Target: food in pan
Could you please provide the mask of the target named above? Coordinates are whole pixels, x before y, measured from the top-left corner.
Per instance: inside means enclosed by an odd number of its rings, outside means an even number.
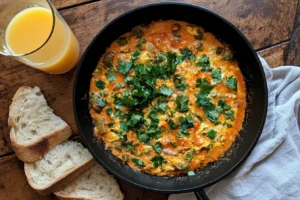
[[[183,173],[194,174],[193,170],[204,167],[209,163],[218,160],[232,144],[241,128],[244,118],[246,103],[246,86],[241,72],[230,48],[216,39],[212,33],[207,32],[201,27],[181,21],[168,20],[153,22],[149,25],[136,27],[113,42],[101,58],[91,78],[89,98],[90,104],[90,112],[95,126],[94,133],[98,139],[105,142],[106,148],[111,150],[113,154],[121,159],[134,169],[158,176],[173,176]]]

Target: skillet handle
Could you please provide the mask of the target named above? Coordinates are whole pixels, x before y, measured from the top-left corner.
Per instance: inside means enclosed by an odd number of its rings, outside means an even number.
[[[195,191],[194,192],[197,199],[198,200],[209,200],[209,199],[204,190],[202,188],[201,190]]]

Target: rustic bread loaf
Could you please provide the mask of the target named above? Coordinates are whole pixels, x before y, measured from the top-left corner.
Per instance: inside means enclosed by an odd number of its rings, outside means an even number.
[[[49,152],[40,160],[33,163],[25,163],[24,168],[27,179],[32,188],[39,192],[41,194],[46,195],[56,190],[61,186],[67,184],[75,178],[81,173],[85,170],[91,167],[95,162],[92,156],[87,149],[83,147],[80,143],[73,141],[67,141],[60,144],[53,149]]]
[[[68,124],[59,117],[54,114],[52,109],[48,105],[43,95],[38,87],[31,88],[31,87],[24,86],[19,88],[15,95],[14,95],[12,104],[10,105],[8,123],[11,128],[10,135],[12,145],[18,158],[26,162],[34,162],[40,159],[53,148],[71,136],[72,132]]]
[[[63,200],[119,200],[123,200],[123,195],[116,180],[103,169],[99,164],[95,164],[94,166],[89,169],[85,171],[79,176],[70,184],[63,187],[59,190],[53,193],[60,199]]]

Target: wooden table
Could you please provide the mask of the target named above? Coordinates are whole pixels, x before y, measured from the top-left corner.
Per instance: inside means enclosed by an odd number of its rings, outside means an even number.
[[[9,129],[7,124],[8,108],[11,102],[11,99],[18,88],[23,85],[34,86],[39,86],[43,92],[50,106],[54,109],[56,114],[60,116],[70,124],[74,132],[73,138],[78,135],[72,110],[72,88],[75,69],[63,75],[50,75],[26,66],[6,57],[0,57],[0,199],[24,199],[26,200],[57,199],[53,196],[43,197],[37,194],[27,183],[23,170],[23,163],[17,159],[10,144],[9,133]],[[281,65],[300,65],[300,9],[299,0],[206,0],[185,0],[185,2],[196,4],[206,7],[222,15],[238,27],[250,41],[259,54],[266,58],[271,67],[277,67]],[[52,0],[53,3],[60,12],[76,35],[80,43],[82,53],[91,40],[102,27],[114,18],[128,10],[137,6],[150,3],[156,1],[150,0],[79,0]],[[125,195],[125,199],[132,200],[138,199],[142,200],[166,200],[168,195],[146,191],[139,189],[120,181],[121,188]],[[0,0],[9,2],[14,0]]]

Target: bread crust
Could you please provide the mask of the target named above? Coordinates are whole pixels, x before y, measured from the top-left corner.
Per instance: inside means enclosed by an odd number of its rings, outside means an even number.
[[[63,195],[58,193],[54,193],[56,197],[57,197],[61,200],[99,200],[94,198],[79,197],[73,198],[75,197],[68,197],[67,195]],[[119,200],[124,200],[124,195],[122,192],[122,198]]]
[[[30,90],[34,88],[32,88],[27,86],[23,86],[18,89],[13,98],[12,104],[10,105],[9,109],[9,113],[8,124],[11,129],[10,134],[10,138],[12,146],[16,154],[19,159],[25,162],[34,162],[41,159],[43,156],[56,146],[61,143],[67,139],[72,135],[72,131],[70,127],[68,125],[65,127],[59,130],[54,131],[46,136],[42,136],[37,140],[30,143],[22,144],[17,142],[17,140],[14,133],[13,132],[16,128],[16,126],[11,116],[12,115],[11,110],[12,108],[26,90]]]
[[[46,136],[40,138],[40,139],[29,144],[21,144],[17,143],[14,133],[10,133],[10,138],[12,146],[16,154],[19,159],[25,162],[34,162],[39,160],[48,152],[59,144],[66,140],[72,135],[72,131],[70,127],[68,126],[60,130],[58,130]]]
[[[91,167],[96,163],[94,159],[92,157],[89,161],[82,165],[72,169],[68,171],[64,174],[60,176],[48,186],[46,187],[39,187],[39,186],[34,184],[31,176],[30,175],[28,167],[29,167],[25,162],[24,167],[24,169],[27,180],[30,186],[35,190],[42,195],[48,195],[57,190],[61,187],[65,185],[66,185],[72,181],[77,177],[83,172],[87,169]]]
[[[83,195],[78,195],[75,197],[70,196],[72,195],[64,194],[64,192],[59,192],[62,190],[58,190],[58,191],[53,192],[57,198],[58,197],[61,200],[98,200],[98,198],[95,198],[87,197]],[[118,188],[121,192],[122,196],[118,199],[113,199],[116,200],[123,200],[124,198],[124,194],[120,189],[120,187],[117,181],[115,179],[115,183]],[[103,177],[99,177],[100,180]],[[70,183],[71,185],[72,187],[72,183]]]

